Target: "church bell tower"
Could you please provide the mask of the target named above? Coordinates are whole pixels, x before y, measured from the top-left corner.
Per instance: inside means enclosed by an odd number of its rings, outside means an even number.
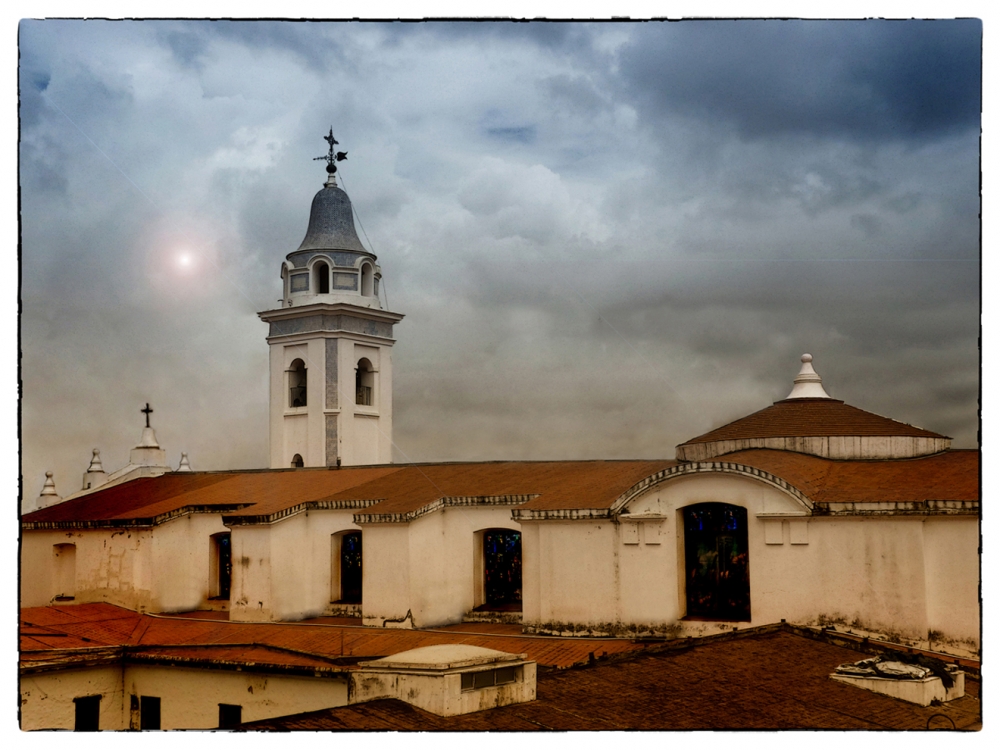
[[[346,152],[336,152],[332,128],[328,136],[329,154],[318,158],[326,161],[327,181],[313,199],[307,233],[297,250],[288,254],[281,268],[283,291],[280,308],[257,313],[270,326],[267,340],[270,350],[270,468],[309,467],[390,463],[392,443],[392,364],[393,326],[405,316],[382,309],[379,299],[381,272],[376,256],[363,247],[356,232],[350,199],[336,183],[337,162],[346,159]]]

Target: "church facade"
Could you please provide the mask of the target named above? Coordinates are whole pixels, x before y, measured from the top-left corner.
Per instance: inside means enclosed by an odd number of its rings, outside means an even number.
[[[93,487],[22,517],[21,607],[103,601],[143,612],[227,611],[232,622],[294,621],[324,615],[349,615],[372,627],[425,628],[468,620],[519,622],[527,633],[683,637],[782,621],[804,625],[834,624],[857,632],[958,654],[979,652],[979,452],[951,449],[948,437],[858,409],[828,395],[807,354],[787,399],[684,443],[664,460],[392,464],[392,343],[400,314],[383,309],[378,295],[382,269],[357,238],[349,198],[336,184],[332,142],[327,182],[313,201],[306,238],[281,264],[282,304],[259,315],[270,328],[270,469],[253,471],[162,471]],[[142,443],[159,447],[150,427]]]

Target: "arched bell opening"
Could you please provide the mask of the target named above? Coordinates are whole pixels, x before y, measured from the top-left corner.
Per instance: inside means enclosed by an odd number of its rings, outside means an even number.
[[[317,294],[330,294],[330,269],[327,263],[321,261],[315,264],[313,271],[315,281],[314,286]]]
[[[288,376],[289,408],[297,408],[307,406],[307,369],[302,359],[295,359],[291,364],[287,372]]]
[[[361,358],[358,363],[356,370],[356,405],[374,406],[374,369],[371,362],[366,358]]]
[[[374,267],[369,263],[364,263],[361,268],[361,292],[362,296],[370,297],[375,295],[374,276]]]

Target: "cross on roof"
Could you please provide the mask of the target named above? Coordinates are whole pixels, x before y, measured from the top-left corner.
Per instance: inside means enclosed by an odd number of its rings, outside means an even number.
[[[148,402],[145,404],[145,408],[141,409],[140,411],[145,414],[146,418],[146,427],[149,428],[150,426],[150,415],[154,410],[150,406]]]

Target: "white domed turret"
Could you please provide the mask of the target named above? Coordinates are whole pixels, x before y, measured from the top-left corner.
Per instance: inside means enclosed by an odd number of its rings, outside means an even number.
[[[44,482],[43,487],[36,501],[36,509],[40,509],[54,505],[62,501],[62,497],[57,494],[53,478],[53,473],[48,470],[45,474],[46,478]]]
[[[185,472],[194,472],[189,462],[187,453],[182,452],[180,462],[176,472],[182,473]]]
[[[83,477],[83,481],[82,490],[94,489],[106,483],[108,478],[106,473],[103,468],[99,449],[94,448],[92,452],[92,458],[89,466]]]
[[[351,201],[336,181],[336,162],[346,159],[346,152],[334,152],[335,141],[331,132],[326,138],[330,145],[330,154],[326,156],[328,177],[323,189],[316,194],[312,202],[307,232],[298,249],[288,255],[282,267],[283,293],[282,305],[287,307],[323,303],[342,303],[380,309],[379,290],[381,271],[374,254],[365,249],[357,235]]]
[[[786,399],[807,398],[831,398],[826,392],[822,385],[822,380],[811,364],[813,359],[812,354],[806,353],[801,356],[802,365],[799,373],[793,382],[793,388]]]

